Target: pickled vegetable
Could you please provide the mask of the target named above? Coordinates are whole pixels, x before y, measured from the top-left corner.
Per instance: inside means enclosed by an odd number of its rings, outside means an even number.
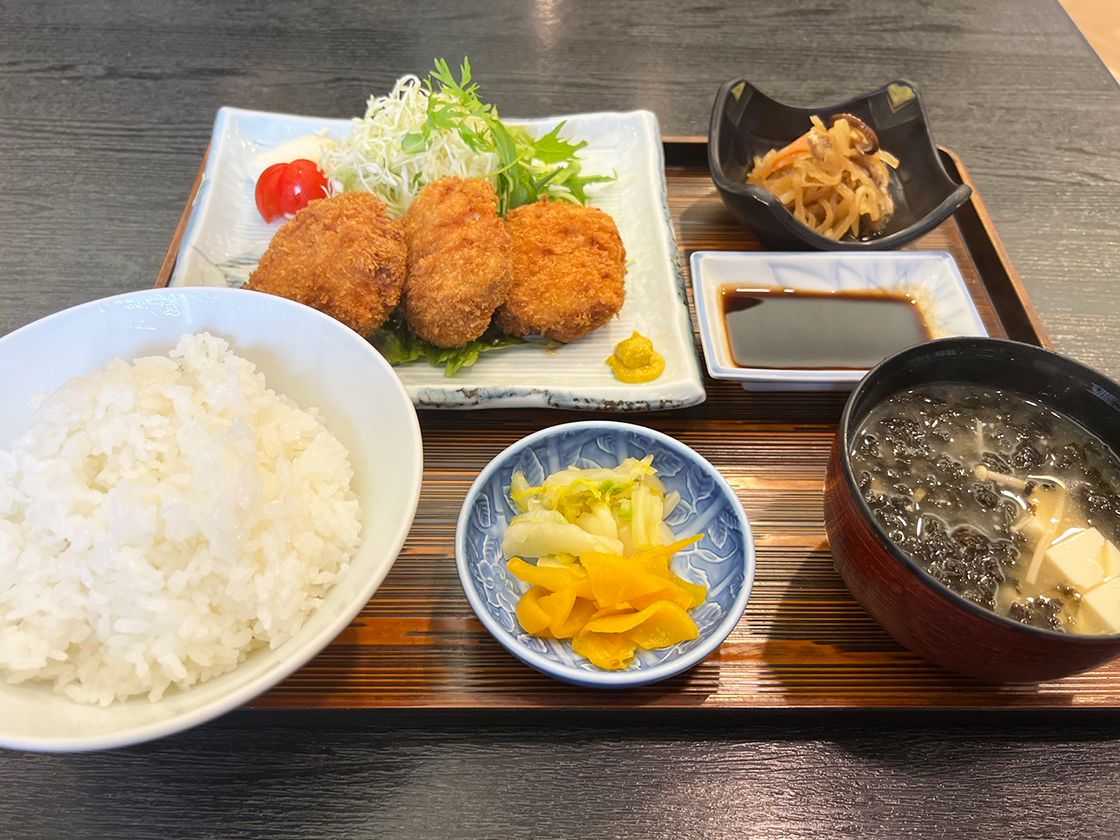
[[[664,521],[680,500],[679,492],[667,492],[652,465],[652,455],[642,459],[626,458],[615,468],[569,468],[550,475],[540,487],[530,486],[522,473],[513,473],[510,490],[510,499],[522,512],[512,520],[504,535],[502,549],[504,556],[546,557],[562,554],[581,555],[590,551],[618,554],[629,554],[671,541],[674,537]]]
[[[687,611],[703,603],[708,592],[704,586],[681,579],[668,567],[673,554],[703,537],[699,535],[664,546],[656,546],[629,557],[603,552],[586,552],[574,562],[558,562],[535,566],[516,556],[507,564],[510,572],[533,587],[522,597],[516,612],[524,631],[544,638],[573,639],[573,649],[602,669],[615,670],[627,667],[633,662],[635,648],[658,649],[699,637],[699,629]]]
[[[676,541],[664,520],[680,501],[679,492],[667,492],[652,465],[652,455],[641,459],[626,458],[616,467],[568,468],[549,475],[540,486],[531,486],[522,472],[512,474],[509,498],[520,511],[507,528],[502,545],[510,573],[530,586],[517,607],[517,617],[524,631],[542,638],[571,639],[575,652],[590,659],[597,667],[613,670],[630,666],[637,648],[652,649],[667,647],[698,637],[699,629],[687,612],[705,603],[707,587],[680,578],[669,568],[673,555],[702,538],[702,534]],[[535,565],[521,555],[536,558]]]
[[[632,663],[637,643],[623,635],[585,632],[573,638],[573,648],[576,653],[586,657],[599,668],[606,670],[622,670]]]
[[[534,586],[520,600],[517,609],[517,614],[519,622],[526,632],[540,636],[549,637],[548,627],[552,617],[540,604],[540,598],[549,594],[549,590],[539,586]]]

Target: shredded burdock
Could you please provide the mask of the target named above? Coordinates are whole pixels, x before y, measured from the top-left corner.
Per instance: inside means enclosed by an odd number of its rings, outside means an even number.
[[[881,230],[894,211],[894,203],[889,191],[890,168],[897,169],[899,160],[881,148],[873,130],[859,119],[847,114],[832,116],[828,128],[818,116],[811,116],[811,130],[780,150],[770,150],[756,162],[746,182],[762,187],[777,196],[798,220],[822,235],[834,240],[872,235]]]

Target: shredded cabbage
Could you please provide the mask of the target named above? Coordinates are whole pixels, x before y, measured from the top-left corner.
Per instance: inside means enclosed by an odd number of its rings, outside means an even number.
[[[499,215],[544,197],[587,205],[589,187],[613,180],[613,174],[583,174],[580,152],[588,142],[563,140],[564,121],[538,137],[523,127],[503,124],[496,108],[480,99],[478,82],[473,81],[469,60],[464,59],[457,78],[445,60],[439,58],[425,80],[410,74],[399,79],[387,96],[370,96],[364,117],[352,119],[349,134],[323,156],[321,167],[331,181],[331,192],[366,191],[384,200],[390,217],[402,218],[424,186],[441,178],[486,179],[495,185]],[[450,376],[476,363],[481,354],[526,342],[524,338],[504,335],[495,327],[459,348],[443,349],[419,340],[401,317],[394,315],[370,340],[393,366],[424,359]]]
[[[542,137],[535,137],[523,127],[506,125],[499,118],[497,109],[479,98],[479,85],[473,81],[469,60],[463,59],[458,79],[445,60],[439,58],[425,81],[411,74],[400,78],[388,96],[370,98],[364,118],[352,120],[350,134],[324,160],[323,169],[332,180],[333,191],[361,190],[373,193],[384,199],[391,215],[400,218],[424,186],[442,177],[487,178],[496,186],[500,215],[545,196],[559,200],[587,204],[587,187],[613,180],[613,175],[583,173],[579,151],[588,145],[586,141],[570,142],[560,137],[565,125],[563,121]]]
[[[352,119],[350,133],[324,158],[324,170],[335,183],[333,191],[360,190],[376,194],[386,202],[391,216],[402,217],[418,193],[426,184],[443,177],[489,178],[498,167],[498,155],[473,149],[458,131],[435,132],[425,146],[407,141],[425,128],[429,113],[429,99],[434,96],[441,104],[453,105],[453,97],[444,93],[432,93],[416,75],[406,75],[398,80],[388,96],[370,97],[364,117]],[[482,119],[468,117],[477,129],[482,129]]]
[[[678,492],[667,494],[653,467],[651,455],[642,459],[628,458],[614,468],[569,468],[550,475],[541,486],[531,486],[521,472],[513,473],[509,495],[521,513],[512,520],[503,543],[505,556],[579,555],[587,551],[588,539],[616,543],[620,548],[610,553],[630,555],[640,550],[670,543],[674,536],[663,520],[680,500]]]

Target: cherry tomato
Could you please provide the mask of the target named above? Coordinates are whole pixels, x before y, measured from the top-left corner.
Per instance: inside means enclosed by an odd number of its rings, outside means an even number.
[[[302,159],[286,163],[277,163],[264,170],[256,184],[255,196],[258,209],[265,220],[271,222],[284,216],[291,216],[308,205],[311,200],[325,197],[328,193],[328,181],[313,161]]]

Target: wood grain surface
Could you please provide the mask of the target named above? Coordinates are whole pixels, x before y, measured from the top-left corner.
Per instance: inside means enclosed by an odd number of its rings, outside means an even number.
[[[1120,374],[1120,293],[1115,289],[1120,238],[1120,91],[1054,0],[897,0],[887,5],[841,0],[591,2],[587,0],[384,2],[280,0],[271,3],[80,0],[5,0],[0,18],[0,334],[72,304],[152,285],[221,105],[338,117],[359,114],[369,93],[385,90],[400,73],[423,71],[435,55],[470,55],[485,92],[510,117],[645,107],[658,114],[665,134],[703,135],[717,83],[743,73],[775,97],[797,104],[836,101],[902,76],[920,85],[936,139],[965,160],[1056,346],[1114,376]],[[289,715],[256,709],[153,745],[91,756],[0,755],[5,804],[0,836],[17,837],[870,837],[1118,837],[1119,715],[1068,710],[1037,716],[922,711],[890,716],[821,711],[812,721],[776,711],[719,716],[707,724],[686,710],[646,717],[629,712],[464,719],[352,712]],[[775,562],[803,561],[813,597],[786,601],[789,634],[798,615],[819,610],[828,575],[805,535],[783,530],[784,510],[761,486],[743,489],[757,522],[791,543],[773,546]],[[761,399],[750,421],[780,432],[784,406]],[[812,460],[783,464],[758,451],[752,463],[813,477]],[[821,429],[836,418],[836,404],[805,408]],[[440,503],[452,508],[463,488],[450,481]],[[470,454],[480,464],[494,452],[482,445]]]
[[[24,755],[7,760],[6,825],[9,837],[78,840],[127,837],[258,838],[545,838],[686,838],[690,840],[864,838],[895,840],[974,838],[1115,838],[1116,790],[1120,783],[1120,754],[1110,742],[1115,730],[1104,722],[1052,724],[1011,720],[999,728],[958,721],[948,727],[888,717],[877,722],[835,718],[754,725],[732,720],[684,728],[644,724],[478,728],[398,726],[303,727],[297,724],[246,724],[236,720],[127,751],[67,757]]]

